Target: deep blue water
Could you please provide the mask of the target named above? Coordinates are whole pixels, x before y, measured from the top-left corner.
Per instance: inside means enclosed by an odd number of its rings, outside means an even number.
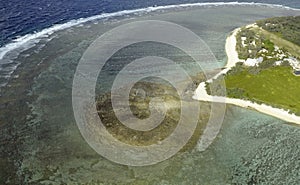
[[[231,2],[235,0],[37,0],[0,0],[0,47],[19,36],[34,32],[51,26],[54,24],[67,22],[73,19],[84,18],[103,13],[108,13],[120,11],[147,7],[152,6],[160,6],[164,5],[188,3],[203,2]],[[279,4],[295,8],[300,8],[300,0],[244,0],[241,2],[254,2],[275,4]]]

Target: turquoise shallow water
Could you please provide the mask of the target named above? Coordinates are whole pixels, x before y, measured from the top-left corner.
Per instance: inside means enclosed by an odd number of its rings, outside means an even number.
[[[228,106],[224,122],[220,133],[212,145],[205,152],[200,152],[196,147],[190,150],[179,153],[170,159],[155,165],[143,167],[133,167],[116,164],[102,157],[92,150],[81,136],[74,119],[71,100],[72,82],[75,69],[82,54],[92,41],[106,31],[118,25],[135,20],[145,20],[150,19],[170,21],[183,26],[193,31],[207,43],[222,66],[226,61],[224,49],[226,36],[235,28],[251,23],[256,20],[268,17],[300,14],[291,10],[251,6],[244,7],[216,7],[181,10],[149,14],[141,17],[132,17],[96,22],[54,33],[51,41],[43,43],[21,54],[16,60],[22,61],[22,65],[14,74],[20,76],[12,80],[0,99],[6,103],[1,105],[5,114],[1,114],[1,122],[2,127],[0,136],[1,146],[1,165],[5,166],[1,172],[1,182],[14,183],[19,182],[49,184],[99,183],[106,184],[251,184],[297,184],[300,180],[299,147],[300,135],[299,127],[286,124],[284,122],[257,112],[236,107]]]

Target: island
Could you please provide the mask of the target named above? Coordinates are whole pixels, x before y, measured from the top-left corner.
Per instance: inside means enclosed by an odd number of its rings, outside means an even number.
[[[226,65],[220,73],[205,82],[200,83],[194,94],[193,98],[201,101],[218,102],[222,102],[256,110],[283,120],[292,123],[300,124],[300,43],[300,16],[292,16],[288,17],[276,17],[257,21],[253,24],[242,27],[235,30],[228,37],[226,41],[226,52],[228,57],[228,61]],[[217,88],[224,85],[226,89],[226,95],[219,92]]]

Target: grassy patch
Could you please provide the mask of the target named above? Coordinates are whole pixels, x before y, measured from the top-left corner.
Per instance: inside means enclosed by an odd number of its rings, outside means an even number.
[[[267,39],[263,41],[264,48],[271,52],[273,52],[275,50],[274,43],[272,42],[268,39]]]
[[[230,97],[235,98],[243,97],[254,101],[260,103],[265,103],[272,106],[289,110],[300,115],[300,77],[293,75],[291,67],[283,66],[277,66],[262,71],[258,74],[251,74],[248,70],[244,70],[234,74],[226,75],[225,79],[227,91],[227,95]]]

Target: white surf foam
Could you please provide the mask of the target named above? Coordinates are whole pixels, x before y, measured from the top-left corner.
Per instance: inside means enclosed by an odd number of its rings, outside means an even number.
[[[95,20],[112,17],[128,15],[138,13],[148,12],[152,12],[160,10],[165,10],[177,8],[197,7],[206,6],[211,6],[246,5],[267,6],[267,7],[280,8],[297,10],[298,9],[291,8],[286,6],[273,4],[255,3],[254,2],[250,3],[236,2],[217,2],[215,3],[197,3],[185,4],[171,5],[151,7],[144,8],[132,10],[125,10],[117,12],[111,13],[105,13],[98,15],[93,16],[86,18],[81,18],[76,20],[72,20],[66,23],[62,24],[58,24],[53,26],[49,28],[44,29],[41,31],[23,36],[20,37],[14,40],[10,43],[0,48],[0,61],[4,57],[6,53],[19,47],[23,45],[32,40],[50,35],[55,32],[58,31],[78,25],[84,23]]]
[[[61,24],[57,24],[49,28],[44,29],[38,32],[33,33],[22,36],[16,39],[11,42],[0,48],[0,65],[6,61],[3,60],[8,53],[15,50],[23,51],[32,47],[43,37],[47,37],[53,33],[62,30],[75,26],[91,21],[127,15],[133,15],[139,13],[144,13],[153,12],[161,10],[166,10],[178,8],[200,7],[209,6],[237,6],[235,5],[242,6],[247,5],[264,6],[274,8],[281,8],[285,9],[298,10],[298,9],[291,8],[286,6],[273,4],[255,3],[254,2],[250,3],[242,2],[216,2],[212,3],[199,3],[183,4],[173,5],[159,6],[143,8],[131,10],[125,10],[117,12],[111,13],[105,13],[98,15],[93,16],[86,18],[81,18],[76,20],[72,20],[66,23]]]

